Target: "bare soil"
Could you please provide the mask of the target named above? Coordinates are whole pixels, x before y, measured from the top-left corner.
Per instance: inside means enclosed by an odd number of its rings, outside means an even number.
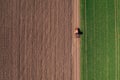
[[[79,44],[79,39],[76,39],[73,34],[75,25],[76,26],[78,26],[78,21],[74,12],[75,6],[76,5],[72,2],[77,0],[0,0],[0,80],[79,80],[79,75],[78,77],[79,69],[79,56]],[[77,24],[76,21],[74,21],[77,20]]]

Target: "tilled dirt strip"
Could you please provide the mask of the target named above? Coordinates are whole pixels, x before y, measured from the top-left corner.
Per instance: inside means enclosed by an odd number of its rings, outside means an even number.
[[[80,18],[79,14],[80,16],[79,12],[80,8],[79,10],[80,7],[79,2],[80,4],[79,0],[73,0],[72,4],[73,2],[73,15],[72,24],[73,22],[72,29],[72,57],[73,61],[72,59],[73,63],[72,61],[73,65],[73,69],[72,67],[73,71],[73,80],[80,80],[80,38],[76,38],[75,34],[74,31],[75,33],[75,28],[80,28],[80,21],[79,18]]]

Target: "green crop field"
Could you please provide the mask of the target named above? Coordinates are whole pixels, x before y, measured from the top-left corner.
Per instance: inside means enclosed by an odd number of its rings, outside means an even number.
[[[81,43],[82,43],[81,48],[81,80],[120,80],[120,42],[120,0],[80,0],[80,13],[81,29],[83,32]]]

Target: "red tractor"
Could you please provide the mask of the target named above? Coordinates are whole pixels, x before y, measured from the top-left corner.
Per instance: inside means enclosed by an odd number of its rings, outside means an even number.
[[[79,38],[81,37],[79,36],[83,34],[83,32],[81,32],[80,28],[75,28],[75,32],[74,32],[76,37]]]

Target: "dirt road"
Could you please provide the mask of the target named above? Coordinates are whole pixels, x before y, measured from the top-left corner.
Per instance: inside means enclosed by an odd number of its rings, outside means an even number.
[[[78,74],[79,70],[78,65],[79,61],[77,56],[79,52],[79,40],[75,38],[73,33],[74,27],[78,25],[78,21],[74,11],[76,11],[73,2],[77,0],[0,0],[0,80],[79,80]],[[76,21],[77,19],[77,23],[75,23]],[[77,58],[77,62],[76,64],[76,60]]]
[[[81,14],[79,12],[80,8],[79,10],[80,6],[79,4],[80,4],[79,0],[73,0],[72,4],[73,2],[73,21],[72,19],[73,24],[72,28],[73,32],[72,30],[72,37],[73,35],[72,40],[72,57],[73,61],[72,59],[73,63],[73,80],[80,80],[80,38],[76,38],[74,32],[74,31],[76,27],[80,27],[80,19],[79,21],[80,17],[79,15]]]

